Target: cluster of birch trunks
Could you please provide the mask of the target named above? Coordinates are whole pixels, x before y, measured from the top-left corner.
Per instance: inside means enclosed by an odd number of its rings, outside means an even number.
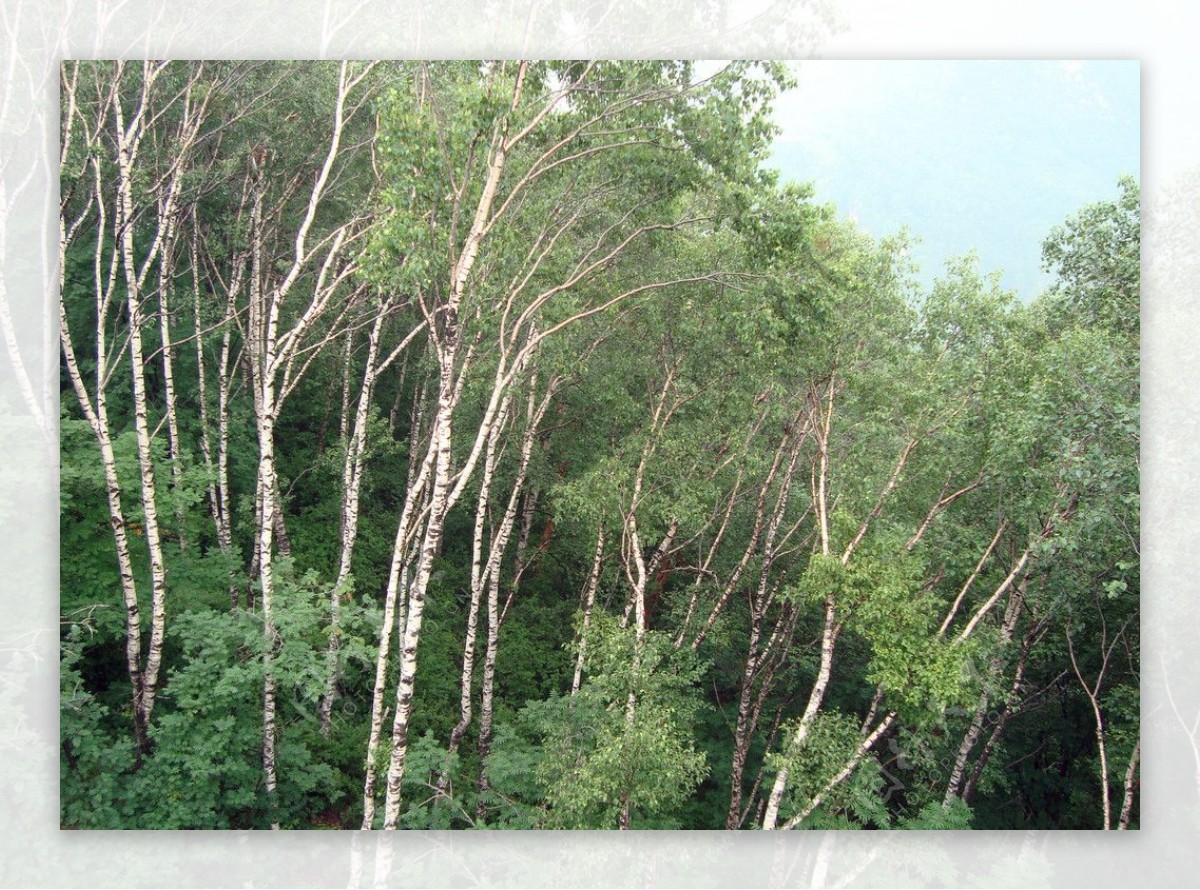
[[[878,775],[932,736],[951,753],[911,782],[910,798],[972,803],[1003,755],[1012,725],[1041,710],[1086,705],[1096,827],[1125,828],[1135,821],[1139,746],[1107,702],[1115,686],[1136,686],[1136,486],[1092,468],[1137,451],[1136,436],[1091,406],[1109,391],[1064,359],[1096,347],[1042,342],[1067,383],[1020,366],[1038,320],[966,268],[918,309],[897,271],[902,255],[756,173],[771,134],[764,122],[778,71],[743,64],[702,79],[688,64],[561,62],[296,64],[141,62],[63,63],[59,303],[65,410],[94,432],[118,585],[95,596],[122,604],[132,747],[149,758],[173,612],[172,554],[202,547],[229,557],[228,605],[262,621],[261,787],[269,808],[280,791],[277,653],[280,560],[304,564],[279,458],[295,447],[279,430],[299,401],[328,398],[341,470],[328,588],[319,729],[328,736],[347,686],[341,627],[347,597],[371,595],[380,606],[361,778],[361,828],[399,828],[421,669],[423,623],[450,529],[464,529],[455,547],[469,554],[460,608],[461,670],[449,755],[473,743],[474,824],[488,824],[488,768],[499,706],[497,660],[525,582],[552,560],[569,567],[577,619],[556,644],[572,648],[560,693],[575,698],[589,681],[589,632],[602,608],[633,638],[629,673],[636,677],[648,635],[735,667],[712,704],[725,714],[724,762],[707,761],[708,782],[719,775],[725,828],[793,829],[843,799],[855,776]],[[406,479],[386,532],[393,542],[378,591],[355,591],[364,483],[378,436],[407,445]],[[805,744],[830,712],[851,716],[859,728],[838,762],[809,770]],[[632,781],[616,799],[612,828],[638,827],[639,787]],[[889,606],[889,566],[917,564],[919,577]],[[137,480],[122,468],[114,442],[134,431]],[[253,453],[253,491],[239,491],[229,466]],[[884,640],[872,610],[912,610]],[[618,706],[630,728],[640,719],[636,682]],[[236,442],[239,410],[253,419],[254,442]],[[447,769],[429,783],[435,797],[454,794]],[[1136,407],[1136,340],[1124,378]],[[195,504],[181,496],[190,477],[204,480]]]

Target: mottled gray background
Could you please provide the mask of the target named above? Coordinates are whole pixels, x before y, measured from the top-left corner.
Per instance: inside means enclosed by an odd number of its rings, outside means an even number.
[[[1198,503],[1196,345],[1200,340],[1200,311],[1194,299],[1200,279],[1200,145],[1193,95],[1200,63],[1192,57],[1200,7],[1181,0],[1093,3],[1054,0],[963,3],[941,0],[790,2],[715,0],[344,0],[169,2],[165,0],[0,0],[0,419],[0,885],[124,887],[429,886],[1192,886],[1200,841],[1200,684],[1190,658],[1200,625],[1195,568]],[[56,246],[58,62],[65,58],[479,57],[493,55],[543,57],[1132,58],[1142,60],[1144,241],[1144,626],[1142,831],[1126,833],[829,833],[747,834],[355,833],[90,833],[58,831],[57,632],[57,417]]]

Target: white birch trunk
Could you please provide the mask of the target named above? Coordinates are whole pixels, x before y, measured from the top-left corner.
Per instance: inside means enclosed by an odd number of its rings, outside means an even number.
[[[488,591],[487,611],[488,627],[483,676],[481,682],[480,726],[478,740],[480,770],[477,785],[479,799],[475,818],[482,820],[486,814],[486,794],[489,788],[488,765],[493,728],[495,664],[498,652],[499,630],[519,583],[522,569],[521,560],[523,547],[518,547],[516,568],[504,613],[499,611],[499,592],[502,561],[516,521],[537,431],[542,421],[559,382],[559,378],[553,378],[541,403],[535,409],[536,375],[531,382],[526,415],[526,429],[523,437],[518,469],[501,524],[490,546],[488,560],[483,572]]]
[[[868,751],[893,723],[896,716],[895,712],[887,714],[874,729],[862,741],[840,771],[822,787],[820,791],[812,797],[802,810],[782,825],[781,830],[789,830],[793,829],[816,810],[830,792],[848,778]]]
[[[989,693],[986,687],[982,692],[971,721],[958,750],[944,797],[942,806],[949,806],[955,796],[960,796],[968,758],[978,741],[990,701]],[[989,662],[988,673],[988,683],[998,677],[1003,667],[1005,649],[1010,640],[1021,611],[1027,584],[1026,579],[1012,592],[1002,627],[997,650]]]
[[[117,130],[118,189],[114,228],[117,233],[126,290],[130,332],[129,342],[136,437],[140,475],[145,537],[150,558],[152,607],[151,630],[143,682],[143,706],[148,720],[154,704],[165,630],[166,590],[166,567],[161,544],[156,487],[145,381],[145,369],[141,329],[145,322],[142,308],[141,277],[135,262],[134,234],[133,169],[145,108],[146,92],[152,79],[148,62],[146,68],[147,85],[143,92],[143,102],[127,130],[121,103],[114,92],[114,108]]]
[[[490,787],[488,764],[492,734],[494,711],[494,686],[500,622],[499,601],[499,573],[489,578],[487,606],[487,639],[481,685],[480,727],[478,741],[478,751],[480,759],[480,768],[477,784],[478,801],[476,811],[477,822],[486,817],[486,800]]]
[[[722,592],[709,614],[703,626],[691,643],[691,648],[696,651],[710,632],[738,585],[755,552],[757,552],[766,523],[766,511],[769,494],[780,469],[791,434],[785,432],[780,441],[774,454],[772,464],[760,486],[756,502],[755,515],[748,541],[739,562],[722,588]]]
[[[377,762],[385,715],[385,693],[392,635],[398,625],[402,637],[406,623],[405,597],[409,588],[409,575],[412,557],[409,551],[411,535],[416,516],[427,499],[428,480],[436,453],[431,443],[418,472],[410,472],[405,503],[398,526],[385,595],[384,612],[376,661],[376,673],[372,699],[372,710],[365,765],[363,830],[373,829],[376,809],[375,789],[378,766]]]
[[[324,737],[329,734],[332,711],[340,678],[340,602],[351,574],[359,517],[359,494],[361,486],[371,403],[373,397],[379,341],[387,310],[387,305],[377,315],[369,335],[368,350],[354,421],[352,437],[347,436],[346,421],[343,419],[343,437],[346,449],[343,470],[343,492],[341,518],[341,542],[338,575],[330,596],[330,635],[327,651],[327,685],[319,707],[320,732]],[[343,417],[348,413],[348,373],[343,396]]]
[[[835,644],[839,628],[835,622],[835,606],[832,598],[827,598],[825,605],[825,619],[821,644],[821,658],[817,676],[801,719],[786,749],[787,756],[793,756],[802,749],[812,724],[821,705],[830,678]],[[789,769],[785,763],[776,775],[763,817],[763,830],[773,830],[777,828],[779,813],[789,776]]]
[[[408,731],[412,710],[418,661],[418,650],[426,596],[434,559],[439,552],[450,490],[453,399],[453,367],[454,353],[452,348],[442,360],[439,401],[434,424],[432,445],[435,456],[429,513],[410,592],[401,652],[400,671],[392,733],[392,748],[387,779],[384,828],[391,831],[398,827],[403,779],[407,753]]]
[[[785,756],[790,758],[802,749],[812,724],[822,704],[831,673],[834,650],[840,627],[836,621],[836,604],[831,594],[826,596],[819,668],[805,708],[797,727],[785,749]],[[829,556],[831,547],[828,500],[829,438],[833,415],[836,377],[830,378],[820,425],[816,425],[817,431],[819,468],[814,481],[814,502],[822,555]],[[789,777],[789,768],[785,763],[778,772],[769,795],[763,817],[763,830],[776,830],[778,823],[779,813]],[[843,564],[848,561],[852,550],[847,550],[842,557]],[[821,407],[818,401],[813,411]]]
[[[206,471],[207,479],[206,490],[220,550],[227,555],[228,549],[221,533],[223,522],[223,510],[218,494],[210,431],[207,388],[207,375],[202,332],[198,233],[193,225],[190,242],[191,275],[192,281],[193,337],[197,370],[197,396],[199,416],[201,457]]]
[[[587,637],[595,602],[604,553],[605,536],[603,520],[598,527],[597,540],[593,562],[583,593],[583,612],[578,649],[570,694],[573,699],[580,689],[583,670],[586,658]]]
[[[455,368],[460,342],[458,311],[489,223],[493,203],[510,147],[507,140],[507,117],[500,117],[493,134],[485,181],[462,252],[455,260],[448,299],[431,314],[431,332],[438,354],[439,369],[438,402],[434,419],[430,447],[434,457],[428,516],[410,592],[402,646],[385,805],[384,829],[393,830],[398,826],[410,720],[416,679],[418,651],[426,596],[433,563],[440,548],[445,518],[451,495],[451,456],[453,413],[461,390],[458,386],[466,377],[455,378]],[[519,101],[527,63],[520,62],[512,105],[514,109]],[[464,484],[469,473],[465,472],[459,480]],[[501,393],[493,391],[493,405]]]
[[[490,494],[495,470],[498,439],[507,418],[508,402],[507,398],[487,439],[480,491],[477,501],[472,543],[471,585],[470,600],[463,651],[463,663],[460,678],[460,716],[451,733],[448,750],[451,755],[456,753],[472,718],[473,682],[478,620],[483,591],[491,575],[483,570],[483,548],[486,522],[489,517]],[[439,789],[445,790],[449,776],[444,771],[439,778]],[[489,545],[489,555],[486,561],[489,571],[491,566],[491,551],[495,549],[496,539]]]
[[[275,815],[277,778],[276,754],[276,721],[275,680],[273,670],[273,654],[278,638],[274,628],[272,611],[274,588],[273,559],[273,537],[275,526],[274,429],[272,416],[264,413],[259,419],[257,426],[259,450],[259,470],[262,505],[258,533],[260,604],[263,622],[263,741],[262,756],[268,805],[272,812],[272,829],[279,829],[279,824]],[[264,382],[264,406],[274,401],[269,382]]]
[[[1137,785],[1136,779],[1140,754],[1140,738],[1132,751],[1125,775],[1124,784],[1124,795],[1118,825],[1118,830],[1127,830],[1131,820]]]
[[[68,229],[60,214],[59,269],[60,290],[59,303],[60,340],[69,377],[81,408],[96,438],[101,457],[110,522],[113,531],[125,616],[126,636],[125,643],[126,669],[130,679],[131,703],[136,755],[139,761],[148,744],[147,730],[150,716],[144,697],[145,679],[142,671],[140,610],[122,503],[122,493],[107,413],[106,387],[110,371],[107,341],[107,320],[119,259],[114,251],[106,277],[103,259],[105,239],[107,233],[105,205],[98,157],[93,156],[89,163],[94,175],[94,196],[88,207],[95,207],[97,215],[96,238],[93,267],[96,314],[96,394],[94,403],[83,380],[76,358],[65,304],[63,300],[67,245],[89,210]],[[68,97],[73,101],[75,93],[71,90]]]
[[[750,604],[751,628],[742,680],[731,765],[731,797],[727,815],[726,828],[733,831],[740,823],[744,773],[752,735],[756,727],[758,714],[754,706],[754,685],[760,666],[770,649],[770,643],[763,652],[759,650],[762,628],[768,605],[768,586],[772,569],[778,554],[776,544],[778,533],[790,499],[790,492],[803,440],[800,436],[792,445],[790,460],[781,481],[780,488],[763,543],[763,552],[756,591]]]
[[[60,329],[62,345],[69,376],[83,412],[96,437],[101,457],[111,527],[113,532],[125,612],[125,645],[126,667],[131,686],[135,747],[139,757],[146,751],[149,714],[143,697],[144,683],[141,667],[141,640],[140,611],[122,504],[122,493],[109,428],[103,379],[105,375],[105,341],[102,315],[98,327],[98,386],[94,405],[81,376],[75,356],[64,305],[59,299]]]
[[[158,316],[161,344],[164,392],[168,438],[172,493],[176,499],[175,510],[176,529],[175,533],[181,550],[186,549],[185,508],[182,499],[182,444],[177,413],[177,400],[174,373],[174,351],[171,339],[171,316],[170,293],[174,277],[174,249],[176,230],[173,208],[173,193],[163,203],[162,211],[166,218],[159,223],[165,228],[159,264],[158,297],[159,305]]]

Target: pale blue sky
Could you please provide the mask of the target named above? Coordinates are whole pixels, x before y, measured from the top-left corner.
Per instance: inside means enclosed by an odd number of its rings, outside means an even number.
[[[878,61],[818,60],[795,65],[800,86],[779,98],[775,117],[782,129],[769,165],[779,168],[784,179],[814,183],[818,202],[830,202],[877,237],[906,227],[922,240],[912,251],[926,284],[943,271],[945,258],[975,249],[984,271],[1003,270],[1003,283],[1027,301],[1049,282],[1040,269],[1040,244],[1050,230],[1082,205],[1116,195],[1120,174],[1139,175],[1139,63],[1135,61]]]

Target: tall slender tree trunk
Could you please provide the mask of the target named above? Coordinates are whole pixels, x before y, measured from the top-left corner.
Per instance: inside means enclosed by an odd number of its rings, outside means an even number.
[[[943,806],[949,806],[955,797],[961,796],[967,761],[980,736],[990,703],[990,692],[985,688],[981,694],[970,724],[959,746],[943,800]],[[990,660],[987,673],[987,682],[991,683],[1000,676],[1004,663],[1004,652],[1010,640],[1021,610],[1027,585],[1027,577],[1012,592],[1003,622],[997,652]]]
[[[488,556],[485,561],[483,554],[485,531],[489,517],[491,491],[496,465],[496,451],[500,434],[506,421],[508,400],[507,398],[488,437],[473,529],[470,601],[463,650],[463,659],[460,680],[460,717],[451,732],[448,748],[450,755],[456,754],[472,718],[474,666],[479,612],[484,589],[488,585],[492,563],[491,554],[497,543],[495,538],[490,542]],[[444,770],[439,778],[439,789],[445,790],[449,777]]]
[[[257,426],[259,450],[259,469],[262,504],[258,536],[260,601],[263,626],[263,650],[262,659],[264,674],[263,697],[263,743],[262,754],[265,785],[273,828],[279,829],[276,797],[277,775],[276,752],[276,690],[273,666],[273,656],[278,640],[273,621],[274,574],[273,569],[273,540],[275,525],[274,428],[272,415],[264,413],[259,419]],[[268,382],[264,387],[264,406],[274,401]]]
[[[736,829],[740,821],[745,764],[748,755],[752,730],[751,708],[754,682],[758,670],[760,654],[759,649],[763,617],[752,603],[750,633],[747,645],[747,655],[742,677],[730,770],[731,792],[725,827],[730,830]]]
[[[755,514],[749,537],[741,558],[724,584],[721,593],[709,614],[704,624],[691,643],[692,651],[697,651],[720,616],[729,600],[740,583],[742,577],[758,548],[767,523],[766,511],[770,493],[781,467],[791,435],[785,432],[782,436],[773,456],[772,463],[759,488],[755,509]]]
[[[244,277],[247,259],[244,253],[239,254],[235,264],[222,322],[221,349],[217,367],[217,438],[216,457],[214,462],[208,407],[207,378],[201,308],[199,233],[193,228],[191,243],[191,257],[193,277],[193,306],[202,456],[209,475],[208,495],[218,546],[221,552],[232,560],[233,555],[230,499],[228,474],[229,414],[231,340],[236,308],[236,294]],[[239,607],[239,590],[235,572],[231,568],[229,582],[231,609]]]
[[[825,615],[821,646],[821,656],[817,674],[807,703],[796,730],[789,742],[785,753],[790,757],[801,750],[821,705],[830,678],[835,644],[840,627],[835,621],[835,605],[832,597],[827,597],[825,604]],[[773,784],[763,816],[763,830],[773,830],[777,828],[780,809],[790,773],[789,767],[785,764],[780,769]]]
[[[228,469],[229,450],[231,342],[233,321],[236,313],[235,296],[237,288],[232,288],[227,303],[218,370],[218,382],[217,498],[220,508],[217,520],[217,533],[220,546],[233,556],[232,530],[232,508]],[[231,569],[230,586],[231,608],[238,609],[238,580]]]
[[[274,427],[276,416],[275,372],[279,305],[278,294],[267,294],[263,276],[264,236],[262,222],[263,183],[261,170],[255,170],[251,226],[250,323],[252,346],[249,357],[254,395],[258,451],[256,553],[260,605],[263,629],[262,655],[263,675],[262,721],[263,729],[262,758],[265,790],[272,829],[280,828],[277,810],[276,713],[276,686],[273,664],[274,651],[279,641],[274,625],[273,604],[275,578],[273,553],[275,541],[278,485],[274,457]]]
[[[602,520],[598,525],[597,539],[592,566],[583,593],[583,611],[578,648],[570,695],[573,699],[579,691],[586,657],[587,638],[594,606],[603,561],[605,538],[604,522]]]
[[[1118,823],[1118,830],[1127,830],[1131,821],[1133,806],[1135,801],[1137,786],[1137,776],[1140,754],[1140,738],[1131,753],[1124,779],[1124,795]]]
[[[410,592],[401,653],[400,671],[392,733],[392,750],[388,770],[384,828],[391,831],[398,827],[403,780],[418,661],[418,651],[428,585],[434,561],[440,548],[451,484],[451,449],[453,402],[453,375],[455,351],[452,345],[442,356],[437,413],[434,420],[432,445],[435,455],[429,513]],[[446,336],[447,343],[454,343],[455,332]],[[447,327],[454,325],[453,319],[448,319]]]
[[[963,786],[961,796],[969,806],[973,801],[974,794],[982,773],[1009,721],[1019,707],[1018,696],[1022,685],[1027,658],[1040,628],[1040,624],[1035,624],[1030,627],[1022,644],[1007,698],[1002,705],[991,734],[984,744],[970,775]]]
[[[402,640],[407,618],[406,604],[412,558],[410,544],[417,516],[428,503],[429,487],[428,483],[436,452],[431,439],[421,464],[415,464],[415,449],[410,450],[410,467],[405,501],[398,524],[385,594],[384,613],[376,659],[376,673],[372,699],[372,710],[365,765],[363,831],[374,828],[376,807],[375,790],[378,767],[379,744],[382,738],[389,657],[392,637],[397,628]],[[411,443],[417,442],[418,405],[424,401],[419,397],[414,403]]]
[[[132,712],[136,752],[139,758],[147,751],[149,714],[144,699],[144,680],[141,667],[141,635],[140,610],[122,503],[122,493],[108,422],[104,384],[106,351],[102,310],[97,327],[97,391],[94,404],[83,381],[74,352],[65,306],[60,300],[60,329],[62,346],[69,377],[84,414],[96,437],[101,457],[111,527],[113,533],[125,613],[125,647],[126,669],[130,680]],[[98,292],[98,304],[104,308]]]
[[[678,521],[672,521],[649,566],[645,562],[641,549],[641,542],[636,523],[636,506],[630,510],[627,522],[628,549],[634,565],[631,576],[635,626],[634,650],[629,670],[630,688],[626,703],[626,722],[627,732],[632,733],[635,725],[638,694],[642,679],[647,620],[645,593],[648,580],[671,549],[678,530]],[[618,820],[618,829],[627,831],[631,826],[632,809],[632,788],[627,783],[622,796],[622,805]],[[635,506],[640,498],[642,477],[639,469],[633,499]]]
[[[883,717],[879,724],[863,739],[838,773],[824,785],[820,791],[813,795],[802,809],[781,827],[785,830],[790,830],[794,828],[815,811],[831,790],[849,778],[858,764],[874,744],[891,726],[896,716],[894,711]]]
[[[208,405],[208,390],[201,308],[198,233],[193,222],[190,243],[192,294],[193,339],[197,369],[197,398],[199,419],[201,456],[207,475],[206,492],[220,550],[228,555],[226,543],[221,534],[223,523],[223,509],[218,493],[210,431],[210,421]]]
[[[352,436],[343,431],[346,451],[343,469],[343,491],[341,517],[341,537],[338,575],[330,596],[330,634],[327,649],[327,683],[319,707],[319,725],[322,736],[329,735],[332,711],[340,679],[340,602],[351,574],[359,517],[359,494],[361,487],[371,403],[373,398],[379,342],[387,309],[386,305],[376,316],[369,335],[368,348],[355,416]],[[344,415],[348,404],[348,381],[343,395]]]
[[[113,533],[124,608],[126,669],[130,680],[131,708],[137,763],[148,749],[148,727],[150,715],[144,696],[145,678],[142,668],[141,622],[138,595],[127,534],[122,490],[108,421],[106,387],[110,372],[107,338],[107,319],[112,302],[119,261],[114,250],[105,270],[104,256],[107,233],[107,218],[99,155],[92,154],[86,166],[92,170],[94,192],[83,215],[68,229],[65,219],[60,215],[59,266],[59,331],[62,350],[70,381],[84,415],[96,438],[100,453],[110,525]],[[96,391],[94,402],[83,379],[76,357],[64,298],[67,245],[93,206],[97,214],[96,235],[93,264],[96,321],[95,325]],[[74,84],[73,80],[68,90],[68,102],[74,103]],[[70,129],[64,135],[64,143],[70,143]]]
[[[780,527],[789,504],[791,487],[804,438],[798,436],[791,446],[791,456],[780,483],[780,488],[763,543],[763,552],[758,581],[750,603],[750,634],[747,646],[747,655],[742,680],[731,764],[731,789],[730,804],[727,812],[726,829],[735,830],[740,823],[744,773],[752,736],[757,724],[758,711],[755,707],[754,687],[761,665],[770,650],[760,651],[759,646],[762,635],[763,623],[768,607],[768,590],[771,574],[777,555],[776,544]]]
[[[489,756],[491,748],[494,712],[494,690],[496,661],[498,650],[500,620],[499,601],[499,576],[489,577],[487,607],[487,638],[481,686],[480,725],[478,740],[478,752],[480,760],[480,769],[477,781],[477,795],[476,820],[482,820],[486,817],[487,797],[490,790]]]
[[[175,501],[175,534],[181,551],[187,548],[186,521],[186,509],[182,498],[183,478],[183,451],[177,411],[177,398],[174,371],[174,348],[171,337],[171,291],[174,279],[174,250],[177,226],[172,209],[173,201],[168,199],[162,208],[168,215],[164,223],[166,229],[160,254],[158,285],[158,316],[161,345],[164,392],[171,477],[171,492]]]
[[[426,598],[433,562],[439,550],[451,493],[451,452],[454,409],[465,381],[465,371],[456,381],[455,372],[461,336],[458,313],[481,246],[490,224],[492,209],[509,150],[507,116],[501,116],[493,131],[486,176],[471,225],[453,267],[448,298],[436,308],[436,322],[431,326],[439,364],[438,401],[433,423],[431,445],[434,456],[428,515],[409,597],[402,647],[385,805],[384,829],[394,830],[398,825],[417,666],[418,651]],[[514,111],[519,103],[527,65],[520,62],[512,102]],[[464,469],[460,484],[465,484],[468,474]]]
[[[478,740],[480,768],[477,784],[479,798],[476,815],[478,820],[486,816],[486,794],[490,787],[488,764],[493,731],[495,666],[498,652],[500,626],[520,582],[524,546],[519,544],[514,575],[504,613],[499,610],[500,577],[504,554],[516,523],[537,432],[558,385],[560,378],[552,378],[539,405],[536,396],[537,386],[535,374],[530,382],[526,414],[526,427],[523,437],[517,471],[501,523],[492,540],[483,576],[488,591],[487,610],[488,627],[483,675],[481,685],[480,721]]]
[[[1112,651],[1124,631],[1119,632],[1104,652],[1100,670],[1095,680],[1090,684],[1082,674],[1075,652],[1069,624],[1064,631],[1072,668],[1087,698],[1094,717],[1094,730],[1099,758],[1099,775],[1102,821],[1102,828],[1107,831],[1112,829],[1112,808],[1109,778],[1107,733],[1104,715],[1100,705],[1100,694],[1104,678]]]
[[[821,422],[811,424],[817,435],[818,456],[813,483],[813,497],[822,556],[829,557],[831,549],[828,497],[829,441],[837,383],[835,375],[830,377],[826,393],[822,398],[813,393],[813,416],[820,410]],[[785,757],[792,757],[801,750],[824,699],[824,695],[831,675],[833,655],[840,626],[836,621],[836,604],[833,596],[831,592],[825,596],[820,662],[809,697],[796,729],[785,747]],[[763,816],[763,830],[775,830],[778,826],[779,814],[791,770],[785,762],[776,775]],[[847,551],[842,557],[843,565],[849,560],[851,551]]]
[[[140,477],[145,537],[150,560],[152,609],[151,630],[144,673],[142,700],[147,722],[153,709],[162,657],[166,608],[166,566],[161,544],[156,485],[145,378],[142,332],[145,321],[142,308],[141,277],[135,261],[133,183],[133,168],[137,143],[140,139],[144,107],[139,109],[127,130],[121,102],[114,100],[117,129],[117,150],[118,172],[117,209],[114,221],[122,263],[130,328],[129,347],[135,428]]]

